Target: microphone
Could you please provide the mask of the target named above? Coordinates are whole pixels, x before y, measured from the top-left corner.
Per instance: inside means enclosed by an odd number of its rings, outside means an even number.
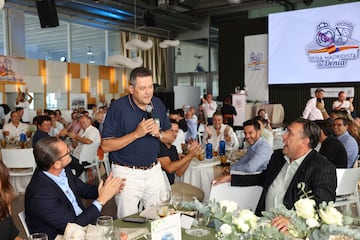
[[[152,118],[152,113],[153,107],[150,105],[146,105],[145,110],[147,113],[147,119]]]

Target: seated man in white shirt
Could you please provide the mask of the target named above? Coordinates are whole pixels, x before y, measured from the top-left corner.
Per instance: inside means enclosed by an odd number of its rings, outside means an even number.
[[[6,123],[3,128],[3,132],[4,136],[15,137],[21,136],[20,135],[21,133],[25,133],[25,135],[29,128],[28,124],[22,123],[20,121],[20,116],[18,112],[16,111],[12,111],[10,117],[11,120],[10,123]]]
[[[91,120],[89,116],[84,115],[80,117],[79,121],[81,128],[81,129],[78,134],[72,132],[68,132],[68,136],[72,138],[72,140],[77,142],[77,145],[73,153],[73,156],[78,159],[80,159],[80,156],[83,144],[91,144],[100,143],[101,139],[100,134],[98,129],[91,125]]]
[[[226,150],[235,149],[236,149],[236,145],[238,145],[238,141],[236,141],[236,135],[235,135],[233,130],[229,125],[223,124],[223,117],[220,111],[216,111],[218,112],[215,112],[212,118],[213,125],[209,126],[206,126],[203,140],[204,139],[205,143],[209,142],[213,145],[213,150],[218,151],[219,143],[223,139],[226,143]]]

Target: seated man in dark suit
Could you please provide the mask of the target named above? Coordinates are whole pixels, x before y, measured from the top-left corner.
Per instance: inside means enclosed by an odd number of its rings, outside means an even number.
[[[325,157],[331,162],[335,165],[336,168],[347,168],[347,153],[345,148],[341,142],[333,135],[333,119],[329,118],[325,120],[315,120],[315,123],[319,126],[321,130],[321,134],[320,138],[321,146],[319,150],[319,153]]]
[[[320,135],[320,129],[316,124],[308,120],[302,119],[297,119],[290,124],[287,128],[287,132],[283,135],[284,148],[275,151],[272,155],[266,170],[257,175],[232,175],[231,179],[232,185],[242,186],[259,185],[264,188],[257,206],[256,214],[260,216],[262,211],[277,207],[282,204],[289,209],[293,208],[294,204],[300,197],[302,193],[298,188],[298,183],[305,183],[305,192],[311,191],[313,198],[318,204],[324,201],[335,201],[337,184],[336,169],[334,165],[324,157],[314,150],[318,143]],[[272,225],[276,227],[281,231],[285,231],[288,229],[289,219],[279,216],[272,220]]]
[[[70,152],[66,144],[61,140],[55,137],[48,137],[40,140],[34,147],[33,151],[37,167],[26,190],[25,197],[25,210],[26,220],[30,233],[41,232],[47,233],[49,240],[53,240],[58,234],[64,234],[65,226],[70,222],[85,226],[90,223],[94,223],[99,216],[104,204],[123,189],[125,179],[113,178],[111,173],[105,182],[101,181],[99,186],[85,184],[72,174],[71,170],[68,166],[71,160]],[[79,198],[90,199],[95,199],[89,207],[85,208]]]

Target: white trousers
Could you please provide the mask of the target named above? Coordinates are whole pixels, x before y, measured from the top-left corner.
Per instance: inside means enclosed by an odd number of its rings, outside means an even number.
[[[156,205],[159,200],[159,196],[160,190],[165,189],[165,183],[160,163],[159,163],[150,169],[146,170],[135,169],[112,164],[112,171],[114,177],[126,178],[124,189],[120,193],[115,196],[115,200],[117,207],[117,213],[118,219],[138,212],[138,204],[141,200],[145,208]]]

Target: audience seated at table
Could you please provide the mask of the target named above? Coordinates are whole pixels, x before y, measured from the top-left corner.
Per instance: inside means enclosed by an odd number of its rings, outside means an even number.
[[[52,122],[52,125],[49,134],[51,136],[57,137],[61,137],[63,138],[65,137],[67,133],[67,129],[65,128],[64,128],[63,124],[59,122],[56,120],[56,116],[55,112],[50,110],[50,111],[47,112],[47,115],[51,118]]]
[[[79,122],[79,113],[77,112],[72,112],[71,115],[71,120],[66,127],[68,132],[77,133],[79,132],[81,128]]]
[[[180,108],[172,111],[170,111],[169,115],[169,119],[173,119],[177,121],[179,125],[179,127],[186,135],[186,133],[188,130],[187,123],[185,119],[184,110]]]
[[[345,148],[341,142],[333,135],[333,119],[329,118],[325,120],[315,120],[315,123],[320,127],[321,131],[320,140],[321,146],[319,150],[319,153],[324,156],[338,168],[347,168],[347,153]]]
[[[12,185],[11,185],[9,173],[7,168],[1,160],[0,163],[0,192],[1,190],[0,199],[0,231],[2,240],[22,240],[19,236],[19,231],[15,225],[12,216],[12,210],[11,206],[12,200],[15,196],[15,191]]]
[[[221,112],[223,116],[223,123],[228,125],[232,127],[233,127],[234,118],[237,114],[235,107],[231,105],[231,99],[228,97],[224,99],[223,105],[221,109]]]
[[[25,208],[26,222],[29,228],[30,233],[40,232],[47,233],[49,240],[53,240],[58,234],[63,234],[67,223],[75,223],[84,226],[90,224],[95,224],[96,220],[100,215],[103,205],[107,203],[115,194],[120,192],[124,186],[125,179],[113,178],[111,173],[104,183],[102,180],[98,186],[85,184],[81,180],[74,176],[68,166],[71,160],[70,153],[67,145],[61,140],[55,137],[48,137],[40,140],[34,147],[34,155],[37,167],[26,190],[25,197]],[[89,207],[85,208],[79,198],[90,199],[95,199]]]
[[[41,116],[36,116],[36,121],[37,129],[33,136],[32,141],[32,146],[33,148],[38,141],[40,140],[40,139],[51,136],[49,134],[51,127],[51,119],[49,116],[45,115]]]
[[[73,156],[78,159],[80,159],[80,156],[82,148],[84,144],[99,144],[101,141],[101,137],[98,129],[93,126],[92,125],[91,117],[84,115],[80,117],[79,122],[81,129],[78,133],[68,132],[68,136],[72,139],[73,143],[74,141],[78,144],[74,144],[77,145],[73,152]]]
[[[259,123],[261,130],[261,137],[263,137],[269,144],[273,149],[274,143],[274,136],[272,132],[272,131],[265,127],[268,122],[264,118],[260,116],[257,116],[253,119],[255,120]]]
[[[197,139],[197,121],[193,116],[193,112],[189,110],[185,114],[186,118],[185,119],[187,124],[188,130],[185,137],[186,141],[189,142],[196,141]]]
[[[239,143],[233,130],[229,125],[223,124],[223,117],[220,111],[216,111],[212,117],[212,121],[213,125],[205,127],[205,131],[203,139],[204,142],[208,142],[212,144],[213,150],[218,151],[219,143],[223,139],[226,143],[226,150],[236,149],[239,147]]]
[[[231,170],[234,171],[248,172],[251,173],[260,172],[266,169],[267,166],[273,152],[272,148],[262,136],[261,138],[261,131],[259,123],[253,119],[252,120],[248,120],[243,123],[245,139],[250,146],[247,150],[246,154],[231,166]],[[225,171],[225,175],[218,178],[214,181],[223,182],[229,182],[231,179],[230,173]]]
[[[172,137],[166,140],[162,140],[165,142],[160,142],[160,151],[158,157],[160,163],[163,170],[165,171],[169,181],[170,185],[172,185],[172,189],[177,191],[177,193],[186,196],[186,200],[192,200],[192,196],[196,196],[199,200],[203,200],[204,194],[201,189],[199,189],[189,184],[183,183],[175,183],[175,174],[178,176],[182,176],[187,169],[193,158],[197,156],[201,153],[201,146],[195,140],[189,145],[188,150],[188,155],[183,155],[180,159],[177,151],[175,146],[171,144],[176,138],[179,130],[179,126],[176,120],[170,119],[171,127]]]
[[[334,134],[337,138],[344,146],[347,153],[347,166],[348,168],[352,168],[354,164],[358,157],[359,146],[355,139],[350,135],[348,131],[349,123],[347,118],[343,117],[339,117],[339,118],[334,119],[334,131],[333,129]]]
[[[283,136],[284,148],[274,151],[267,167],[261,174],[249,175],[232,175],[231,178],[232,185],[241,186],[258,185],[263,187],[263,191],[256,209],[255,213],[260,216],[262,211],[279,206],[279,204],[284,204],[286,208],[290,209],[294,207],[294,203],[300,198],[303,193],[299,191],[298,184],[305,183],[305,193],[310,191],[317,204],[324,202],[335,201],[337,184],[336,171],[336,167],[329,161],[313,149],[317,146],[320,136],[320,128],[314,123],[308,120],[302,119],[296,119],[287,127],[287,131]],[[288,231],[289,219],[282,216],[277,216],[270,223],[281,231]],[[213,184],[219,184],[219,181]]]
[[[29,129],[29,128],[28,124],[20,122],[20,117],[18,112],[16,111],[12,111],[10,117],[10,122],[5,124],[3,127],[3,130],[4,136],[6,135],[10,137],[16,137],[20,136],[21,133],[26,133]]]
[[[257,113],[257,116],[259,116],[263,118],[265,120],[266,120],[265,128],[271,131],[272,129],[271,122],[269,117],[268,114],[265,109],[259,109]]]

